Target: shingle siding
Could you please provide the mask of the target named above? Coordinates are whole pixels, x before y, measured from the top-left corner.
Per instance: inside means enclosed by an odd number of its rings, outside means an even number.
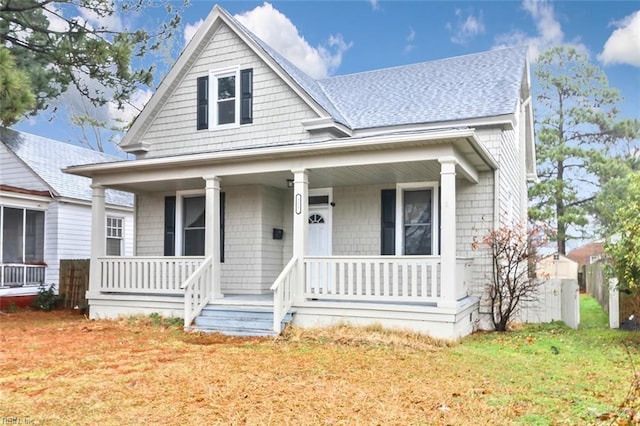
[[[333,208],[333,255],[381,255],[381,193],[382,189],[396,188],[394,184],[389,185],[372,185],[336,187],[333,191],[333,197],[335,204]]]
[[[150,144],[151,148],[145,157],[154,157],[250,147],[258,145],[262,146],[304,141],[311,138],[301,125],[302,120],[318,117],[300,97],[287,85],[246,45],[223,23],[214,34],[207,47],[195,61],[166,103],[162,107],[145,135],[144,141]],[[208,75],[210,71],[229,67],[236,66],[243,68],[253,68],[253,123],[225,130],[212,130],[211,122],[209,130],[196,130],[196,110],[197,78]]]

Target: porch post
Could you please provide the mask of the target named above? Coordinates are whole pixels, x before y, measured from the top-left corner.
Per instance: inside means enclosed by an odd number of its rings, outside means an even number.
[[[308,171],[304,169],[297,170],[291,170],[294,174],[293,227],[293,256],[298,258],[297,272],[298,282],[294,289],[294,294],[293,299],[300,302],[303,298],[306,281],[305,275],[304,258],[307,252],[308,228]]]
[[[89,290],[93,292],[99,292],[101,287],[101,270],[98,258],[104,256],[106,251],[106,234],[105,203],[105,188],[97,184],[92,184],[92,202],[91,215],[92,219],[91,226],[91,247],[90,270],[90,275]]]
[[[222,298],[220,282],[220,213],[220,179],[216,176],[204,178],[206,182],[205,191],[205,257],[212,257],[212,298]]]
[[[457,161],[454,157],[445,157],[438,160],[441,165],[441,279],[441,298],[437,305],[440,307],[456,307],[456,247],[457,243],[456,234],[456,174],[455,170]]]

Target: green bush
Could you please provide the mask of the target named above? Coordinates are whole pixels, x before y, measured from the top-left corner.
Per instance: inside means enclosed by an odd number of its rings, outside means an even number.
[[[50,311],[54,309],[58,299],[58,297],[55,293],[54,288],[54,284],[50,284],[47,288],[43,283],[39,287],[38,294],[36,298],[33,303],[33,307],[39,308],[45,311]]]

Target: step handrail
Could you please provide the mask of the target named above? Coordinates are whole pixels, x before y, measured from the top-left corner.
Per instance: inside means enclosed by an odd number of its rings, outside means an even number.
[[[299,259],[296,257],[292,257],[288,263],[276,279],[270,289],[270,290],[274,292],[274,303],[273,328],[274,332],[279,333],[281,332],[281,325],[282,321],[289,311],[293,304],[294,291],[294,287],[297,282],[297,267]]]
[[[204,261],[181,286],[184,291],[184,327],[190,327],[192,323],[209,301],[213,293],[213,257],[209,256]]]

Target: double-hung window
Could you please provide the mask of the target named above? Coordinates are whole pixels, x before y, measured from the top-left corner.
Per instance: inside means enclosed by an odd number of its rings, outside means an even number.
[[[204,255],[206,230],[205,207],[206,200],[204,196],[194,193],[187,192],[176,196],[165,197],[165,217],[164,250],[164,256],[200,256]],[[225,192],[220,192],[220,261],[224,263],[225,217]]]
[[[252,123],[253,119],[253,69],[229,68],[210,72],[208,76],[202,76],[197,79],[197,130],[208,129],[212,130],[232,127]]]
[[[123,245],[123,218],[117,217],[107,217],[106,238],[106,256],[121,256],[123,251],[122,247]]]
[[[438,188],[435,183],[412,183],[410,184],[398,184],[396,189],[383,190],[381,196],[381,255],[430,255],[437,254],[439,250],[438,215]]]

